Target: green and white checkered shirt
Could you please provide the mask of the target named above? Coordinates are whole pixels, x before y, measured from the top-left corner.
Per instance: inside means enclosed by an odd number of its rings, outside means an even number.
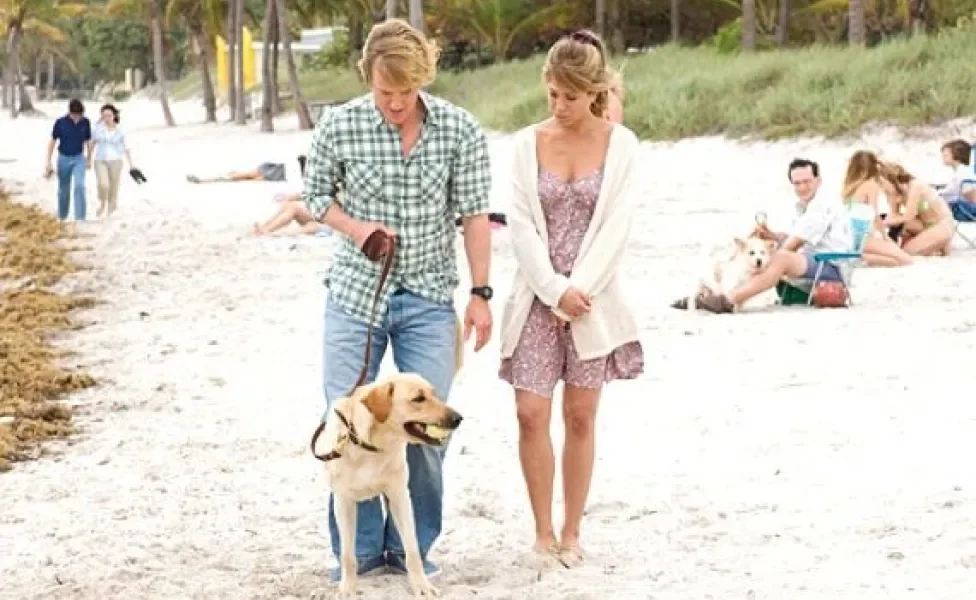
[[[459,281],[455,248],[455,216],[465,217],[488,213],[491,178],[489,152],[484,132],[470,113],[439,98],[420,93],[427,113],[420,137],[407,159],[402,156],[399,132],[385,121],[369,94],[328,111],[318,122],[308,156],[303,198],[314,218],[321,219],[336,196],[339,183],[344,191],[340,203],[345,213],[360,221],[382,223],[398,233],[395,261],[372,324],[379,327],[385,316],[391,291],[402,288],[434,302],[450,303]],[[329,272],[329,299],[350,315],[365,322],[369,320],[373,296],[381,265],[368,260],[347,237],[334,257]]]

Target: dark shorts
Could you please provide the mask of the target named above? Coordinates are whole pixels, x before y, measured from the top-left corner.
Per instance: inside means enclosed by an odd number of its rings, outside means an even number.
[[[976,203],[970,202],[966,200],[954,200],[949,202],[950,208],[952,212],[954,219],[959,222],[969,223],[970,222],[976,222]]]
[[[840,269],[836,264],[829,262],[823,262],[823,268],[817,281],[843,281],[842,275]],[[806,262],[806,270],[800,279],[808,280],[812,280],[816,277],[817,271],[821,264],[816,261],[810,256],[804,255]]]
[[[285,181],[285,165],[280,163],[261,163],[257,169],[264,181]]]

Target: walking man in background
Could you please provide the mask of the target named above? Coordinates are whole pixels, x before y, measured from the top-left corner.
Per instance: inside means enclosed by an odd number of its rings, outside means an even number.
[[[369,324],[375,327],[367,382],[374,380],[388,343],[399,371],[417,373],[431,383],[440,399],[447,401],[454,376],[457,322],[452,296],[459,283],[455,248],[455,216],[461,216],[472,285],[464,319],[464,337],[476,331],[476,352],[488,342],[492,329],[490,273],[491,245],[489,215],[490,164],[486,137],[476,120],[464,110],[420,90],[434,81],[438,54],[436,46],[402,20],[394,19],[375,25],[366,40],[359,69],[372,92],[330,111],[318,124],[308,156],[304,195],[311,216],[345,237],[327,275],[329,290],[325,315],[324,384],[327,407],[350,392],[360,373]],[[431,577],[439,571],[426,557],[442,530],[444,450],[412,444],[408,447],[409,487],[424,570]],[[357,504],[356,554],[359,574],[385,567],[406,573],[403,543],[391,519],[384,515],[379,497]],[[360,251],[368,237],[378,229],[396,236],[395,263],[383,290],[376,317],[371,321],[372,299],[381,268]],[[330,497],[329,522],[332,551],[339,559],[340,541]],[[333,569],[332,579],[339,580],[340,569]],[[336,193],[341,185],[344,195],[337,201]]]
[[[68,114],[57,119],[54,124],[47,149],[47,163],[44,176],[49,177],[56,172],[52,162],[54,151],[57,144],[58,154],[56,169],[58,184],[58,218],[63,221],[67,219],[73,188],[74,206],[74,216],[76,221],[83,221],[86,217],[86,201],[85,180],[86,170],[90,162],[92,150],[92,131],[89,119],[84,116],[84,106],[80,100],[72,99],[69,103]]]

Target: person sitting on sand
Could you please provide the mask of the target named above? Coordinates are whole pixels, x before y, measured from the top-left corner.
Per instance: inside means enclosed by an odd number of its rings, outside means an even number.
[[[796,216],[790,234],[779,234],[768,232],[774,238],[784,240],[779,250],[775,252],[767,268],[727,295],[715,295],[701,296],[696,299],[696,307],[716,313],[731,313],[734,306],[774,287],[784,278],[808,280],[813,280],[820,265],[813,259],[813,254],[829,252],[849,252],[854,245],[849,214],[844,204],[835,199],[818,195],[821,180],[817,163],[804,159],[794,159],[789,166],[788,174],[798,199]],[[839,265],[827,261],[822,267],[820,281],[838,281],[843,280]]]
[[[314,219],[303,200],[301,191],[290,194],[280,194],[275,196],[275,200],[281,204],[278,211],[263,224],[255,223],[252,230],[253,235],[265,235],[272,234],[294,222],[300,226],[300,233],[311,235],[325,235],[332,231],[326,225]],[[306,155],[298,155],[301,176],[304,177],[307,160]]]
[[[246,171],[233,171],[213,177],[202,177],[192,174],[187,175],[187,181],[194,183],[230,182],[243,181],[286,181],[285,165],[281,163],[264,162],[258,165],[255,169]]]
[[[938,255],[947,256],[951,248],[951,241],[955,233],[955,223],[948,203],[929,185],[918,180],[900,165],[892,162],[883,162],[880,167],[880,185],[884,192],[892,202],[892,211],[884,220],[884,224],[889,227],[904,225],[905,240],[902,247],[910,255],[921,256]]]
[[[891,209],[887,208],[888,200],[883,194],[881,182],[881,163],[875,154],[869,151],[856,151],[849,161],[842,189],[843,197],[846,203],[863,203],[868,205],[876,216],[871,233],[865,241],[863,247],[863,263],[868,266],[894,267],[910,265],[912,260],[909,254],[888,236],[888,227],[882,219]]]
[[[313,218],[302,198],[302,192],[298,192],[290,194],[279,194],[274,199],[280,203],[278,211],[270,218],[262,224],[254,223],[252,233],[259,236],[272,234],[294,222],[300,226],[300,233],[309,235],[326,234],[331,231],[327,226]]]
[[[956,139],[945,143],[941,149],[943,163],[952,169],[952,175],[948,183],[939,190],[939,195],[947,201],[956,221],[965,222],[976,222],[976,174],[973,163],[973,147],[963,139]]]

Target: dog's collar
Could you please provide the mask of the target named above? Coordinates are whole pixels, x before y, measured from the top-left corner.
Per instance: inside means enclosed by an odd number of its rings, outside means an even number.
[[[340,435],[333,450],[322,457],[322,461],[328,461],[336,459],[342,456],[341,452],[347,443],[351,443],[365,450],[372,452],[380,452],[379,448],[361,439],[356,432],[351,422],[336,408],[334,412],[346,429],[346,433]]]

